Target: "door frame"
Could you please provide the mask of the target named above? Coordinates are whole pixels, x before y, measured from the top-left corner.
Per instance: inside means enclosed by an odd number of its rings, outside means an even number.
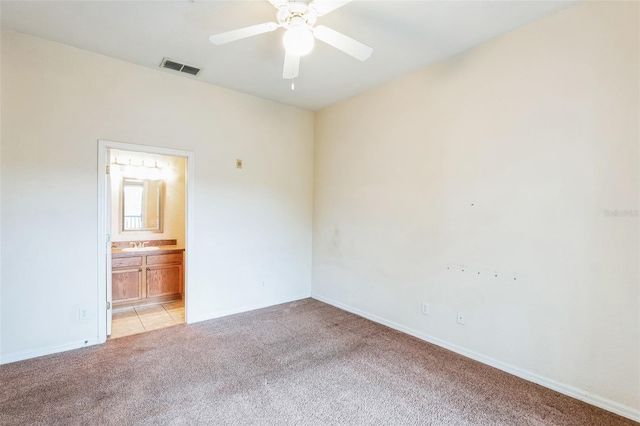
[[[98,343],[104,343],[107,338],[107,317],[112,314],[112,310],[107,308],[107,291],[111,278],[108,273],[110,261],[110,254],[111,212],[106,212],[109,205],[107,190],[107,168],[108,150],[113,149],[144,153],[165,155],[186,158],[185,171],[185,237],[184,280],[185,322],[190,324],[189,297],[189,276],[193,239],[193,212],[195,173],[195,152],[188,151],[104,140],[98,140],[98,278],[97,282],[98,298],[97,302],[98,308]]]

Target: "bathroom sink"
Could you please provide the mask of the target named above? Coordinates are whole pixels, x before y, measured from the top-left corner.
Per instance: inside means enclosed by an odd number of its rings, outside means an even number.
[[[147,247],[133,247],[123,248],[122,251],[136,252],[141,251],[152,251],[159,250],[159,247],[157,246],[151,246]]]

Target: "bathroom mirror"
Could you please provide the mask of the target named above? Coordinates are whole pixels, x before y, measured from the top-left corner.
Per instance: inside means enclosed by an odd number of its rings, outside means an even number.
[[[123,178],[122,183],[122,231],[149,231],[162,232],[162,180],[151,180],[145,179]]]

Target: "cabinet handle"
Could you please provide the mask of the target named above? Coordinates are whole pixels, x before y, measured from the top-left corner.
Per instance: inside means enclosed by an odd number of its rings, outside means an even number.
[[[139,272],[142,272],[142,268],[139,268]]]
[[[150,271],[150,268],[146,268],[147,271]]]

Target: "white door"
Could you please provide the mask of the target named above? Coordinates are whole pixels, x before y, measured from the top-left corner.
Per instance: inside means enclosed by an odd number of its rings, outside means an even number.
[[[107,231],[106,246],[106,298],[106,314],[107,336],[111,335],[112,327],[112,272],[111,249],[111,178],[108,172],[111,164],[110,157],[110,149],[107,149],[106,154],[106,160],[105,171],[107,172],[105,189],[106,187],[105,201],[106,233]]]

